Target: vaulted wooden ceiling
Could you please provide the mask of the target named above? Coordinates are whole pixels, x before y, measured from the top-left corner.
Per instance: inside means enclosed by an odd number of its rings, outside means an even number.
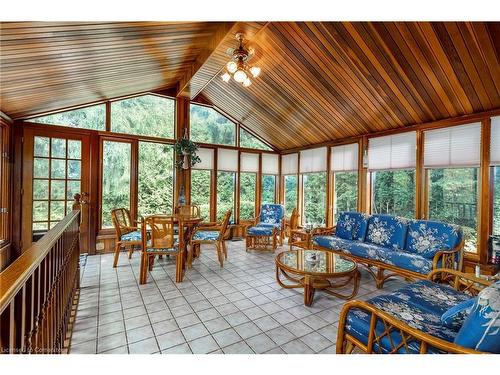
[[[500,108],[500,23],[360,22],[285,22],[157,23],[2,23],[0,43],[1,110],[14,118],[139,92],[174,87],[178,95],[193,99],[198,97],[215,105],[281,150],[287,149],[478,112]],[[228,58],[225,50],[236,45],[234,34],[243,30],[257,55],[250,61],[263,69],[260,77],[247,89],[234,82],[224,83],[219,76]]]

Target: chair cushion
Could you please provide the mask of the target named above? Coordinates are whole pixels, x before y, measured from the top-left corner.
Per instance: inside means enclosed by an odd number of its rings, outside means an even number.
[[[275,227],[273,226],[262,226],[258,225],[251,227],[247,228],[247,235],[260,236],[272,236],[274,232]]]
[[[353,212],[342,212],[339,216],[336,226],[336,230],[335,232],[336,236],[343,239],[364,241],[368,224],[368,218],[369,216],[363,213]]]
[[[336,236],[326,235],[315,235],[312,239],[313,244],[329,249],[334,250],[342,250],[349,246],[353,241],[343,239]]]
[[[432,271],[433,264],[432,259],[428,259],[421,256],[417,254],[406,252],[401,250],[399,251],[387,251],[383,253],[383,262],[407,270],[417,272],[421,274],[427,274]]]
[[[387,215],[372,215],[368,221],[368,228],[365,241],[388,248],[399,249],[403,249],[405,245],[406,234],[407,230],[407,219],[395,216]]]
[[[476,298],[470,298],[452,307],[442,314],[441,319],[442,323],[446,326],[452,328],[460,329],[465,319],[469,315],[470,311],[476,300]]]
[[[263,204],[261,207],[259,219],[259,223],[276,224],[280,224],[284,216],[284,206],[277,204]]]
[[[345,253],[354,255],[362,258],[380,261],[384,263],[385,257],[385,252],[392,252],[392,250],[374,244],[363,242],[351,241],[351,243],[343,249]]]
[[[500,353],[500,281],[497,282],[482,290],[479,294],[477,299],[472,307],[471,311],[463,324],[454,341],[456,344],[480,351],[495,353]]]
[[[215,241],[219,239],[219,231],[206,231],[200,230],[195,232],[191,240],[208,241]]]
[[[424,220],[410,220],[405,248],[406,251],[417,254],[429,259],[433,258],[436,253],[441,250],[449,250],[454,248],[460,243],[462,236],[462,231],[460,227],[455,225],[432,221]]]
[[[256,223],[258,224],[255,226],[268,227],[274,228],[275,227],[279,230],[281,228],[281,224],[277,223],[279,224],[271,223]]]
[[[141,231],[137,231],[130,232],[122,235],[120,239],[122,241],[141,241]]]

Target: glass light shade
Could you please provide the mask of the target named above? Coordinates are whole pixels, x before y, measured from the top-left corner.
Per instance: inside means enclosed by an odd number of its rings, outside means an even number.
[[[250,86],[251,84],[251,80],[247,77],[243,82],[243,86],[246,87]]]
[[[226,72],[221,76],[223,77],[221,77],[223,81],[227,83],[227,81],[228,83],[231,77],[229,73],[227,72]]]
[[[258,77],[259,73],[260,75],[261,69],[262,68],[254,66],[250,68],[250,71],[254,78]]]
[[[229,61],[226,66],[228,72],[232,74],[236,72],[238,67],[235,61]]]
[[[247,75],[243,70],[239,69],[234,73],[233,78],[234,78],[236,82],[243,83],[247,77]]]

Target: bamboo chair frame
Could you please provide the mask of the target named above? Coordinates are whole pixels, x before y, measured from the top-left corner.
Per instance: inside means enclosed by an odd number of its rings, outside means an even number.
[[[189,216],[200,216],[200,210],[199,206],[195,205],[178,205],[177,207],[176,205],[174,212],[177,214]]]
[[[187,264],[188,268],[192,268],[193,258],[199,256],[201,252],[201,244],[214,244],[216,248],[218,259],[221,267],[223,267],[224,259],[227,259],[227,248],[225,242],[225,238],[229,223],[230,218],[232,214],[232,210],[228,210],[221,221],[217,223],[211,223],[200,226],[194,230],[191,236],[190,241],[190,250],[188,254]],[[196,233],[203,231],[219,231],[219,236],[217,240],[194,240],[193,238]]]
[[[283,217],[281,221],[281,226],[279,230],[274,226],[271,236],[255,235],[248,234],[248,228],[253,226],[257,226],[259,222],[260,218],[260,212],[256,217],[251,220],[251,224],[245,227],[245,250],[248,252],[249,249],[258,250],[269,250],[274,251],[277,249],[277,245],[283,246],[283,243],[285,235],[285,218]],[[269,249],[269,245],[271,245],[271,249]]]
[[[123,235],[139,230],[139,228],[132,225],[131,215],[129,210],[125,208],[118,208],[111,211],[112,220],[116,235],[115,246],[114,258],[113,263],[113,267],[116,268],[118,261],[120,252],[122,248],[128,249],[128,258],[131,259],[133,252],[135,247],[142,247],[142,240],[134,241],[122,241],[121,239]]]
[[[445,353],[468,354],[479,354],[483,352],[460,346],[449,342],[413,328],[390,314],[377,308],[369,303],[364,301],[353,300],[346,303],[340,313],[336,349],[337,354],[349,354],[360,351],[369,354],[382,354],[381,341],[384,337],[388,337],[391,347],[390,353],[409,352],[409,342],[416,342],[420,344],[419,354],[427,354],[430,346]],[[429,274],[427,279],[441,281],[453,286],[456,290],[464,292],[474,296],[483,288],[491,284],[491,282],[480,278],[454,270],[444,269],[436,269]],[[366,345],[345,331],[348,313],[353,309],[358,309],[371,314],[369,333]],[[399,333],[402,339],[400,344],[396,345],[391,336],[394,332]],[[376,327],[379,322],[383,324],[384,329],[382,333],[376,332]]]

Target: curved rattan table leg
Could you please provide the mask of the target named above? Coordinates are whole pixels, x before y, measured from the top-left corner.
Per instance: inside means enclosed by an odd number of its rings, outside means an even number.
[[[339,284],[335,285],[336,284],[332,285],[328,288],[323,289],[325,292],[336,297],[347,300],[351,299],[357,295],[359,288],[359,283],[361,275],[360,274],[359,270],[356,270],[354,274],[348,278],[346,282],[342,284],[342,286],[347,285],[352,279],[353,281],[353,290],[351,294],[349,295],[342,294],[334,291],[329,288],[334,287],[340,286]]]
[[[284,288],[289,289],[295,288],[299,288],[303,287],[299,280],[297,280],[288,275],[286,272],[277,266],[276,267],[276,279],[279,285]],[[288,280],[296,282],[298,284],[289,285],[291,284],[284,284],[280,278],[280,272]]]

